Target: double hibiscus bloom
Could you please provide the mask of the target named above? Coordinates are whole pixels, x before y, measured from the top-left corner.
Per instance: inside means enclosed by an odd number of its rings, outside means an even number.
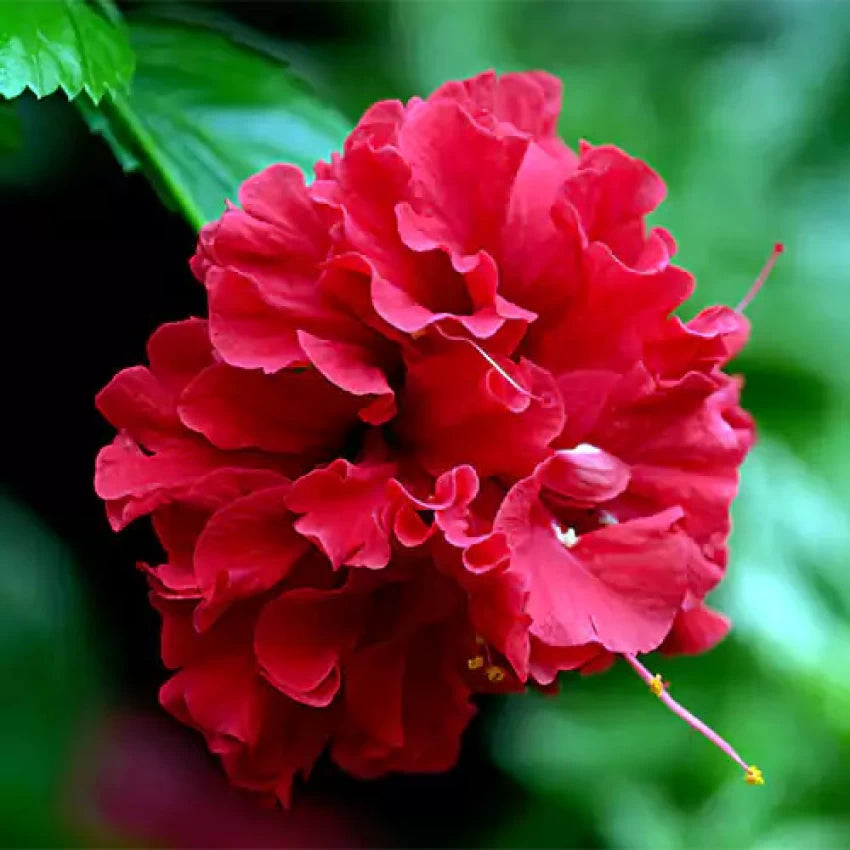
[[[462,731],[473,714],[472,694],[552,686],[560,670],[600,671],[621,654],[703,652],[725,635],[729,623],[702,603],[724,574],[737,470],[754,439],[751,419],[739,406],[740,381],[721,371],[749,334],[745,318],[727,307],[710,308],[686,324],[671,314],[693,291],[693,276],[670,262],[676,246],[669,232],[643,222],[665,195],[664,183],[648,166],[613,147],[582,144],[577,154],[556,137],[561,84],[543,73],[489,74],[440,87],[428,100],[382,101],[368,110],[331,163],[319,163],[309,187],[296,167],[277,164],[247,180],[220,219],[204,227],[191,268],[208,292],[209,316],[161,326],[148,343],[149,365],[122,370],[97,397],[98,407],[120,433],[97,458],[96,485],[115,530],[148,513],[166,554],[160,566],[143,565],[162,621],[162,659],[177,671],[161,690],[161,702],[175,716],[201,731],[235,783],[288,801],[295,773],[305,773],[327,745],[334,762],[357,776],[446,769],[456,761]]]

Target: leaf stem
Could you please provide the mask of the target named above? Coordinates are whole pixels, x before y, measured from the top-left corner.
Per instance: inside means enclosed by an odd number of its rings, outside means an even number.
[[[117,118],[121,121],[134,139],[150,165],[157,173],[183,213],[195,230],[199,231],[207,221],[201,209],[190,195],[173,176],[163,159],[158,147],[142,121],[135,113],[125,98],[118,96],[111,100]]]

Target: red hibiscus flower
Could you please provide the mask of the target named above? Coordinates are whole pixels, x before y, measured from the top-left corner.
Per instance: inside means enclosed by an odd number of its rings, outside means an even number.
[[[363,778],[391,771],[437,771],[453,765],[475,693],[551,686],[559,670],[600,671],[622,654],[669,704],[669,696],[634,656],[651,651],[701,653],[723,638],[729,623],[702,602],[726,570],[730,507],[741,463],[753,441],[753,422],[738,404],[740,382],[721,370],[747,339],[748,325],[741,312],[717,306],[684,323],[670,314],[692,293],[693,277],[670,261],[676,247],[670,234],[643,221],[664,197],[664,184],[648,166],[613,147],[582,144],[576,154],[555,136],[561,85],[545,73],[486,75],[442,87],[428,99],[379,103],[368,110],[332,162],[319,164],[309,187],[296,167],[276,164],[248,180],[219,220],[204,227],[191,267],[208,292],[209,317],[163,326],[150,337],[149,365],[120,372],[98,397],[98,407],[120,432],[97,459],[96,486],[116,530],[148,513],[165,551],[164,564],[144,567],[163,623],[162,658],[177,673],[162,687],[161,702],[175,716],[200,730],[235,783],[288,801],[294,774],[306,772],[325,747],[341,767]]]

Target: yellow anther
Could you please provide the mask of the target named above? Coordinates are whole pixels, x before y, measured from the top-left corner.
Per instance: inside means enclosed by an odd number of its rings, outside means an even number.
[[[485,660],[483,656],[479,655],[472,657],[468,658],[467,662],[467,666],[469,670],[476,670],[480,669],[484,666]]]
[[[660,674],[655,674],[649,684],[650,691],[657,697],[660,697],[663,693],[665,689],[664,683]]]
[[[496,665],[490,665],[485,672],[489,681],[495,683],[501,682],[505,677],[505,671],[500,667]]]
[[[746,770],[745,775],[745,780],[748,785],[756,786],[757,785],[764,785],[765,781],[761,770],[754,765],[750,765]]]

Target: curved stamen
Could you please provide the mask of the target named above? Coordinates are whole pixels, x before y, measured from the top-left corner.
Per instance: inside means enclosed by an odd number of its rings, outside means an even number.
[[[748,765],[732,746],[717,733],[669,695],[665,684],[659,675],[654,675],[632,654],[624,654],[623,657],[644,681],[650,689],[671,711],[682,719],[716,746],[740,766],[745,772],[745,780],[747,784],[756,785],[764,784],[762,773],[755,765]]]
[[[784,251],[784,245],[781,243],[776,243],[770,256],[750,289],[744,297],[736,307],[736,312],[743,312],[752,301],[767,279],[780,254]]]

